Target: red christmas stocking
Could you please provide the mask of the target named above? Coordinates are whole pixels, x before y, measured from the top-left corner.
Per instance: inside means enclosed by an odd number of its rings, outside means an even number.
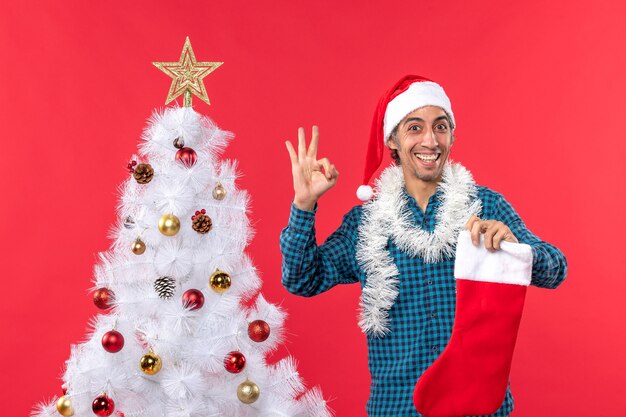
[[[460,233],[456,251],[455,274],[457,281],[457,293],[455,321],[451,338],[444,351],[419,379],[415,387],[413,398],[416,410],[426,417],[456,417],[493,414],[502,404],[506,393],[513,352],[523,309],[526,291],[531,279],[532,253],[529,245],[502,242],[500,251],[489,252],[485,249],[482,238],[479,246],[473,246],[468,230]]]

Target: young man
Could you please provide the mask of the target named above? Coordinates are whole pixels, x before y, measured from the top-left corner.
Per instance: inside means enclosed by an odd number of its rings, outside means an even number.
[[[327,158],[317,159],[318,127],[313,127],[311,142],[307,150],[304,130],[299,128],[297,153],[289,140],[286,144],[291,160],[295,194],[288,225],[281,233],[281,250],[283,255],[282,282],[287,290],[297,295],[314,296],[339,284],[360,282],[362,287],[360,325],[367,337],[370,371],[372,380],[367,412],[372,417],[419,416],[412,402],[415,383],[443,351],[450,339],[455,317],[456,287],[454,274],[456,242],[461,231],[468,228],[474,245],[483,245],[490,252],[500,251],[502,241],[529,244],[532,250],[532,286],[555,289],[565,278],[567,267],[565,258],[559,250],[531,233],[509,203],[497,192],[475,184],[470,173],[462,165],[451,163],[448,158],[454,138],[455,121],[450,102],[441,86],[422,77],[406,75],[382,97],[374,117],[364,180],[365,185],[381,163],[384,146],[390,149],[397,164],[384,171],[379,180],[374,199],[351,210],[344,217],[341,226],[320,246],[316,245],[314,223],[317,200],[337,183],[339,172]],[[507,416],[513,409],[513,399],[507,387],[503,403],[493,416]],[[368,200],[374,194],[369,186],[361,186],[357,193],[362,200]]]

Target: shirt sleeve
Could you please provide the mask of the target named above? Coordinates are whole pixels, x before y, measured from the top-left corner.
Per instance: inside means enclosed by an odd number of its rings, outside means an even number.
[[[340,283],[353,283],[358,282],[358,275],[355,256],[355,250],[358,226],[358,205],[345,215],[339,228],[327,238],[323,244],[318,246],[316,242],[315,229],[315,213],[317,209],[317,204],[313,211],[302,210],[292,204],[288,225],[282,231],[280,237],[280,247],[282,255],[282,284],[290,292],[297,295],[310,297],[321,293]]]
[[[496,209],[497,220],[501,221],[508,226],[520,242],[531,246],[533,257],[533,264],[531,285],[543,288],[555,289],[562,283],[566,276],[567,272],[567,262],[565,257],[559,249],[552,245],[543,241],[531,232],[526,226],[518,214],[511,205],[503,196],[498,195],[498,199]]]

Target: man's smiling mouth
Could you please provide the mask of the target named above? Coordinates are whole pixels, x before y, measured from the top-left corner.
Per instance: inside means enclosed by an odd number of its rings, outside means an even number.
[[[414,153],[414,156],[423,161],[429,162],[438,160],[441,154],[440,153],[434,154],[430,154]]]

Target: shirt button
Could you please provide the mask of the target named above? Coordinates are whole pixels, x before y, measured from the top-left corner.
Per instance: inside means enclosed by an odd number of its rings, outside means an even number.
[[[427,283],[428,285],[432,285],[433,283],[433,281],[432,280],[428,280]]]
[[[435,318],[436,317],[436,313],[434,312],[433,311],[430,315],[431,318]]]
[[[432,346],[432,351],[435,352],[438,350],[438,346],[434,345],[436,346]]]
[[[297,253],[299,254],[303,254],[303,250],[298,250]]]

